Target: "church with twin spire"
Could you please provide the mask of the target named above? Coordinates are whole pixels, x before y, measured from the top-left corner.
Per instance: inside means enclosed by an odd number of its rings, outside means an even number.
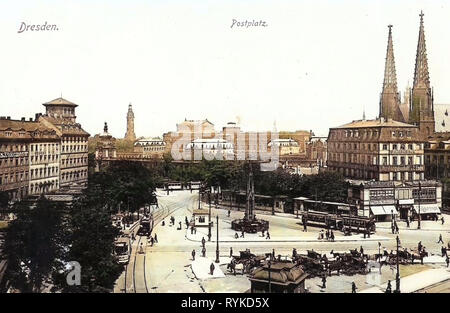
[[[435,130],[435,124],[433,90],[430,83],[426,44],[424,27],[423,12],[420,12],[420,21],[419,34],[416,55],[413,84],[413,88],[409,90],[410,94],[405,94],[406,101],[401,102],[397,86],[397,82],[392,34],[392,25],[389,25],[388,40],[383,85],[380,97],[379,116],[385,119],[389,119],[418,126],[421,134],[426,137],[434,134]]]

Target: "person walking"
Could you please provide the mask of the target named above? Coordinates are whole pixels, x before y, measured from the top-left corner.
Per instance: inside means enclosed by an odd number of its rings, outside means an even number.
[[[330,238],[333,243],[335,239],[334,232],[331,230]]]
[[[232,258],[233,254],[233,250],[231,246],[230,248],[230,258]]]
[[[440,234],[439,237],[439,239],[437,243],[441,243],[444,244],[443,240],[442,239],[442,234]]]
[[[325,273],[322,277],[322,287],[320,288],[325,289],[326,287],[326,275]]]
[[[449,266],[450,260],[448,255],[447,255],[446,259],[447,269]]]
[[[244,233],[246,232],[242,231],[241,234],[240,238],[244,238]]]
[[[407,227],[410,228],[410,221],[408,216],[406,219],[406,221]]]
[[[356,293],[356,289],[357,289],[355,282],[352,282],[352,293]]]
[[[392,289],[391,282],[389,279],[387,285],[385,292],[386,293],[392,293]]]
[[[202,249],[202,256],[205,257],[206,257],[206,249],[204,246]]]
[[[266,239],[269,239],[270,241],[270,234],[267,230],[267,234]]]
[[[193,261],[195,261],[195,254],[196,254],[195,250],[192,250],[192,253],[191,253]]]
[[[361,244],[360,249],[360,253],[362,257],[364,254],[364,250]]]
[[[275,260],[275,251],[273,248],[272,255],[272,259]]]
[[[444,223],[444,217],[442,215],[441,220],[441,225],[445,224]]]
[[[210,268],[210,275],[213,275],[215,268],[214,263],[211,263]]]
[[[201,241],[202,245],[203,249],[205,246],[206,241],[204,237],[203,236]]]
[[[155,243],[158,243],[157,235],[155,232],[154,239]]]
[[[228,211],[228,217],[230,217],[230,215],[231,211],[229,209]]]
[[[150,242],[152,247],[154,244],[154,238],[152,237],[150,237]]]

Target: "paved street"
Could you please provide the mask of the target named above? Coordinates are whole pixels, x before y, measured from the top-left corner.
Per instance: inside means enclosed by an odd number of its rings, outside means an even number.
[[[153,213],[156,218],[153,234],[157,234],[158,241],[152,248],[145,237],[137,238],[133,244],[133,252],[126,270],[117,281],[115,292],[123,292],[126,283],[126,292],[245,292],[251,287],[247,277],[242,275],[228,275],[225,264],[228,262],[229,250],[232,246],[235,255],[246,248],[250,249],[252,253],[261,254],[271,252],[274,248],[277,255],[290,256],[294,246],[300,254],[312,249],[318,252],[341,251],[363,247],[366,253],[378,253],[378,241],[389,251],[396,249],[395,235],[392,235],[389,227],[378,227],[376,234],[365,240],[361,234],[344,238],[340,232],[336,232],[336,242],[317,241],[319,229],[308,227],[308,232],[302,232],[303,227],[295,215],[283,214],[272,215],[268,212],[256,212],[258,218],[269,220],[271,240],[267,240],[259,234],[246,234],[244,238],[234,239],[234,232],[230,227],[231,220],[243,217],[244,211],[232,211],[229,218],[226,210],[212,207],[213,222],[219,215],[219,241],[221,261],[220,268],[226,277],[201,279],[196,276],[191,267],[192,259],[191,252],[196,249],[196,258],[201,258],[201,237],[207,238],[207,228],[202,229],[198,228],[196,235],[191,235],[184,225],[185,217],[191,218],[193,209],[198,208],[198,192],[176,191],[167,196],[164,192],[158,191],[159,210]],[[413,228],[406,230],[401,229],[399,236],[403,247],[415,248],[419,240],[433,254],[440,254],[441,244],[437,244],[439,234],[442,234],[445,244],[450,240],[449,224],[450,216],[446,216],[446,222],[443,226],[435,222],[424,222],[422,232]],[[329,276],[327,289],[321,289],[319,279],[308,279],[305,286],[312,292],[350,292],[351,281],[355,281],[359,291],[371,287],[367,284],[365,275],[345,276]],[[445,263],[435,263],[422,265],[406,266],[401,268],[401,275],[404,276],[432,268],[443,268]],[[212,262],[215,258],[216,244],[215,240],[216,230],[215,225],[212,230],[212,241],[206,243],[206,257]],[[381,284],[395,277],[394,271],[388,267],[383,267]],[[170,225],[169,216],[175,217],[175,226]],[[142,242],[145,253],[137,253]],[[202,203],[203,208],[208,209],[207,204]],[[180,221],[183,229],[177,229]],[[161,220],[165,220],[165,226],[162,226]],[[202,260],[201,264],[211,264]]]

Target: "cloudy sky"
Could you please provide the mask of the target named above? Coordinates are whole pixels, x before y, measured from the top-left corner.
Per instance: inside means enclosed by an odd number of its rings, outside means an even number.
[[[364,108],[368,118],[376,118],[382,83],[387,40],[388,24],[393,24],[393,35],[399,88],[402,92],[408,82],[412,83],[419,24],[419,12],[423,9],[431,80],[436,103],[450,103],[450,1],[358,1],[216,0],[212,1],[136,0],[21,1],[3,0],[0,4],[0,115],[7,115],[13,118],[30,117],[44,109],[40,104],[61,96],[80,105],[77,110],[78,121],[93,135],[101,131],[106,120],[114,137],[123,137],[125,133],[127,108],[130,101],[134,107],[137,136],[156,136],[175,128],[176,123],[186,119],[210,119],[219,130],[226,122],[239,120],[245,130],[271,129],[275,120],[279,130],[312,129],[317,134],[326,135],[329,128],[360,118]],[[28,31],[17,33],[23,21],[26,25],[56,24],[59,31],[36,32]],[[265,20],[267,27],[231,27],[233,19],[240,21]]]

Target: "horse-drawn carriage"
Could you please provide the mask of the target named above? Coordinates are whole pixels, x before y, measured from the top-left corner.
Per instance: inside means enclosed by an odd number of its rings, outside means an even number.
[[[256,255],[251,253],[249,249],[244,251],[240,251],[240,256],[233,256],[231,262],[227,265],[227,269],[231,272],[235,274],[240,271],[242,274],[251,272],[253,268],[260,266],[262,261],[266,259],[266,255]]]

